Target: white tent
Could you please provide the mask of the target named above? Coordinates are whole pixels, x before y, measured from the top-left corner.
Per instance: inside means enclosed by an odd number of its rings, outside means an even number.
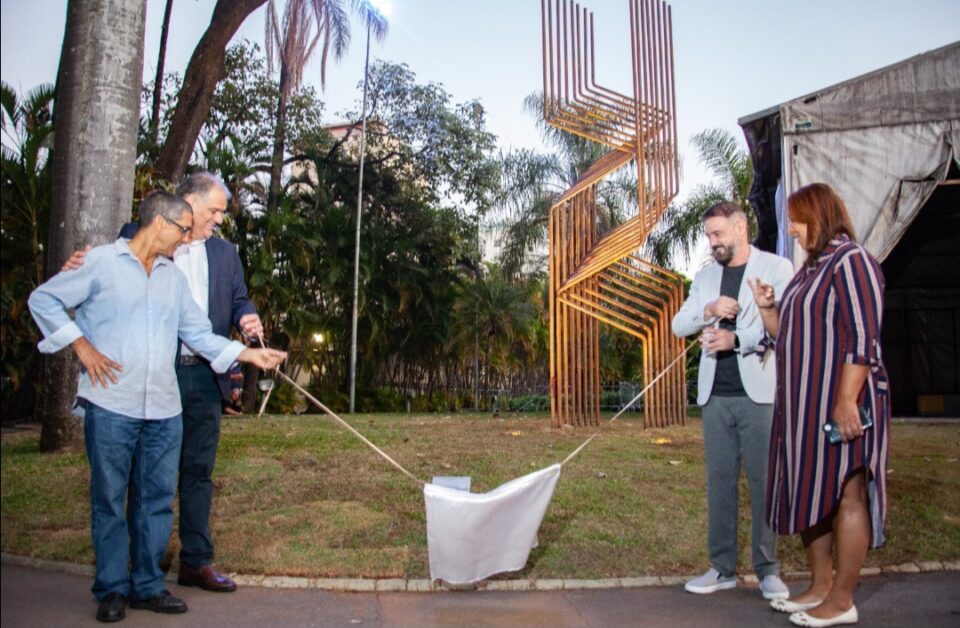
[[[784,146],[784,197],[807,183],[824,182],[833,186],[851,209],[859,240],[880,260],[886,258],[937,186],[946,179],[951,161],[960,164],[960,42],[947,46],[784,104],[780,106]]]
[[[960,189],[960,41],[739,119],[754,161],[755,181],[749,197],[757,212],[760,231],[757,243],[763,248],[780,252],[799,264],[804,255],[790,244],[782,201],[801,186],[816,182],[826,182],[838,192],[850,211],[858,239],[884,264],[888,292],[884,339],[888,367],[907,372],[899,388],[916,405],[902,406],[900,411],[921,413],[932,397],[933,413],[950,413],[960,407],[960,256],[960,210],[956,199]],[[933,385],[907,382],[912,372],[944,380]],[[910,252],[892,256],[910,230]],[[916,267],[915,258],[925,259],[922,270]],[[899,329],[887,343],[888,329]],[[930,215],[923,221],[917,221],[922,211]],[[891,357],[903,363],[891,365]]]

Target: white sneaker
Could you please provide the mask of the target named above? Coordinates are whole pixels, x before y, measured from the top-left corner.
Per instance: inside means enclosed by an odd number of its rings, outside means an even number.
[[[709,594],[721,590],[736,588],[737,581],[735,576],[722,577],[716,569],[710,568],[701,576],[687,582],[684,587],[687,592],[698,594]]]
[[[759,586],[761,593],[765,599],[769,600],[788,599],[790,594],[789,590],[780,577],[774,574],[769,574],[761,579]]]

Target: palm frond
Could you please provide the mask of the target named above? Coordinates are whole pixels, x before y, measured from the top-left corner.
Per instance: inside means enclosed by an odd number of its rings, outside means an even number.
[[[4,115],[2,118],[2,129],[6,131],[8,122],[12,127],[16,127],[18,120],[19,111],[17,94],[13,88],[3,80],[0,84],[0,101]]]
[[[742,205],[745,201],[752,181],[753,171],[748,153],[727,129],[716,128],[702,131],[694,135],[691,139],[699,154],[700,158],[712,173],[722,181],[729,199]]]
[[[724,189],[717,184],[697,186],[685,203],[671,205],[662,218],[660,223],[649,237],[645,247],[645,253],[657,264],[667,267],[675,267],[677,259],[689,264],[691,256],[702,236],[702,227],[703,213],[714,203],[727,199]]]
[[[323,25],[324,37],[328,44],[333,50],[335,59],[341,59],[349,47],[351,39],[351,32],[349,15],[341,2],[326,0],[314,0],[314,6],[322,5],[323,11],[316,14],[317,23]]]
[[[283,45],[283,37],[280,29],[281,23],[277,14],[276,0],[269,0],[267,7],[265,23],[265,52],[267,60],[267,65],[270,72],[276,71],[279,62],[278,51]]]
[[[352,5],[357,15],[360,16],[365,26],[369,26],[371,32],[378,41],[383,41],[388,32],[389,25],[386,17],[381,14],[370,6],[369,0],[353,0]]]

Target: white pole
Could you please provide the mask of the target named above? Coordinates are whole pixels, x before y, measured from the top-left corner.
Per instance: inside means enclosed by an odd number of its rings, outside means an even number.
[[[353,305],[351,335],[350,371],[349,382],[349,412],[354,414],[355,408],[358,316],[359,274],[361,223],[361,216],[363,185],[363,174],[365,150],[366,107],[367,101],[368,73],[370,50],[370,21],[368,16],[367,25],[366,52],[364,71],[363,92],[362,104],[358,191],[356,217],[353,294]]]

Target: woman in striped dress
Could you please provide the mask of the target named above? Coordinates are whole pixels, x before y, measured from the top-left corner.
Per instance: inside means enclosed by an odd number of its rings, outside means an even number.
[[[811,184],[800,189],[788,199],[789,230],[809,257],[776,301],[772,287],[755,280],[751,284],[769,336],[776,338],[777,383],[769,461],[767,512],[770,525],[780,534],[801,533],[812,577],[809,589],[788,600],[775,600],[772,607],[791,614],[790,622],[803,626],[827,626],[856,623],[859,617],[852,598],[868,548],[883,545],[886,507],[886,473],[890,408],[886,371],[881,358],[880,335],[884,282],[879,264],[854,238],[852,223],[842,200],[825,184]],[[831,418],[835,422],[843,441],[832,445],[823,428]],[[865,430],[862,425],[860,408],[873,419],[873,426]],[[836,576],[832,568],[833,549],[837,555]]]

